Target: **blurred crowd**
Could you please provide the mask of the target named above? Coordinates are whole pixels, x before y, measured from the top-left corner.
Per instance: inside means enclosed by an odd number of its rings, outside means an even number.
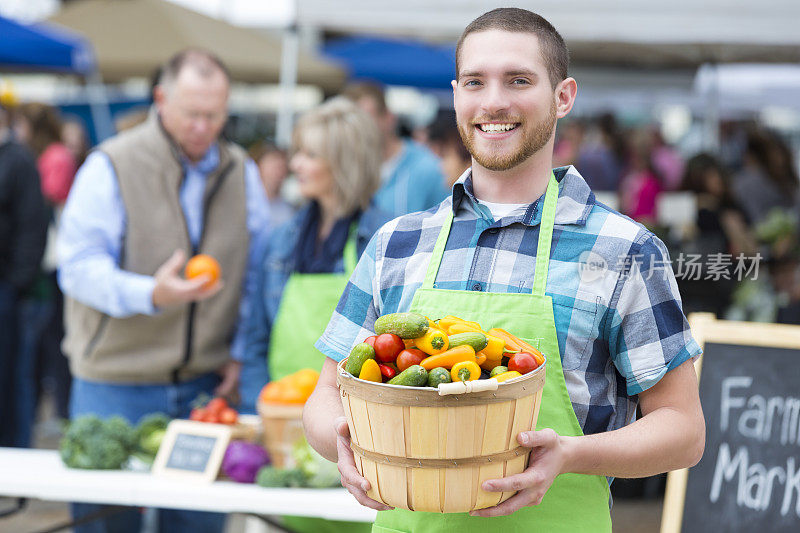
[[[358,83],[299,119],[291,147],[286,151],[263,139],[244,150],[221,140],[227,91],[219,108],[186,111],[175,103],[167,90],[188,91],[184,104],[211,87],[206,82],[225,70],[200,62],[201,90],[182,78],[187,67],[175,63],[154,84],[154,109],[121,126],[130,131],[165,132],[184,153],[176,156],[184,174],[174,176],[181,191],[174,205],[183,208],[193,253],[230,238],[222,229],[217,235],[204,226],[226,219],[206,210],[202,219],[192,215],[210,202],[203,185],[191,185],[192,176],[215,176],[226,157],[236,172],[256,176],[260,190],[228,191],[226,208],[240,208],[243,218],[229,223],[251,235],[234,254],[220,243],[217,252],[225,256],[226,284],[238,288],[228,305],[212,312],[234,316],[239,309],[239,324],[222,336],[235,339],[230,352],[241,366],[241,411],[252,411],[263,383],[290,373],[297,364],[273,358],[267,366],[266,354],[291,344],[284,329],[301,315],[311,295],[333,294],[318,311],[323,325],[345,285],[346,275],[380,224],[400,215],[433,207],[446,197],[452,184],[469,168],[471,159],[460,138],[452,110],[442,110],[429,125],[403,137],[380,87]],[[92,289],[99,278],[80,279],[84,249],[77,238],[119,239],[125,224],[137,240],[151,230],[147,208],[127,203],[136,193],[137,161],[126,159],[126,147],[109,147],[111,166],[90,155],[84,125],[45,104],[5,101],[0,112],[0,169],[0,175],[0,243],[0,344],[3,348],[1,446],[29,446],[38,403],[44,391],[54,398],[58,417],[69,417],[71,375],[61,347],[64,336],[64,298],[58,280],[82,307],[93,308],[113,321],[150,312],[153,326],[170,317],[155,310],[182,303],[200,304],[211,294],[177,285],[184,257],[147,259],[156,275],[152,301],[139,307],[124,301],[125,290],[106,304],[80,295],[81,283]],[[791,150],[781,136],[754,123],[725,123],[721,131],[721,147],[717,153],[684,154],[664,141],[656,125],[621,127],[610,113],[588,119],[568,119],[559,124],[553,166],[574,165],[603,202],[653,229],[669,246],[686,313],[708,310],[724,317],[800,324],[800,244],[798,226],[800,183]],[[77,174],[108,173],[110,168],[123,175],[119,183],[125,215],[112,210],[115,224],[90,207],[99,196],[87,186],[76,199],[69,195]],[[55,258],[62,210],[69,197],[75,216],[70,218],[69,257]],[[127,239],[110,244],[108,272],[141,251]],[[678,205],[664,200],[688,196],[692,207],[679,224],[662,222],[677,219],[662,211]],[[69,354],[80,381],[106,374]],[[86,353],[122,346],[78,338]],[[193,136],[194,120],[208,120],[199,145]],[[736,279],[736,261],[745,262],[751,279]],[[690,255],[700,266],[691,272],[677,272]],[[310,284],[308,275],[328,274],[324,287]],[[201,339],[202,347],[212,354],[219,339]],[[209,366],[185,374],[193,379],[214,368]],[[82,389],[88,403],[102,400]],[[65,280],[56,276],[60,260]],[[219,392],[219,380],[206,389]]]

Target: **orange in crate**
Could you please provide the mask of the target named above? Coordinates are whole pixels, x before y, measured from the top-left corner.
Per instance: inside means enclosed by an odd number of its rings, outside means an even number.
[[[212,256],[204,254],[198,254],[191,258],[187,263],[184,270],[185,279],[192,279],[202,275],[208,275],[209,279],[204,285],[205,289],[213,286],[221,276],[221,266]]]
[[[313,391],[319,377],[319,373],[312,369],[303,369],[295,373],[265,385],[260,393],[257,408],[263,423],[263,443],[270,453],[273,465],[280,468],[291,467],[291,451],[296,441],[303,437],[302,418],[303,405]]]

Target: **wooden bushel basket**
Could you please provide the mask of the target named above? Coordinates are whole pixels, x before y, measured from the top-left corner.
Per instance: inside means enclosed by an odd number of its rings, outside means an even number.
[[[545,379],[545,364],[522,377],[499,384],[497,390],[440,396],[437,389],[388,385],[357,379],[344,370],[346,359],[338,363],[337,382],[349,427],[357,470],[372,484],[367,496],[388,505],[415,511],[451,513],[471,511],[493,506],[511,497],[515,492],[485,492],[480,487],[483,481],[520,473],[527,467],[529,450],[518,445],[517,434],[535,428]]]
[[[279,404],[257,402],[257,409],[262,421],[263,429],[263,444],[269,453],[272,465],[279,468],[293,468],[292,450],[296,442],[304,437],[302,422],[303,405]]]

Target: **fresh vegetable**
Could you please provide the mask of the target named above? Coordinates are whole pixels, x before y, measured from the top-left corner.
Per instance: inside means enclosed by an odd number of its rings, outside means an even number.
[[[453,382],[449,371],[442,367],[438,367],[431,370],[428,374],[427,386],[437,388],[440,383],[448,383]]]
[[[481,370],[478,364],[473,361],[462,361],[452,366],[451,375],[453,381],[468,381],[477,380],[481,374]]]
[[[326,488],[339,486],[341,477],[336,463],[327,460],[318,453],[309,445],[305,439],[300,439],[294,445],[292,451],[292,455],[298,468],[304,477],[300,479],[300,486],[306,486],[312,488]],[[289,484],[294,483],[293,478],[290,474]]]
[[[448,328],[447,333],[452,336],[457,334],[471,332],[482,332],[482,331],[477,323],[470,323],[465,322],[454,324]]]
[[[219,423],[223,424],[232,425],[236,424],[238,420],[238,412],[234,409],[230,407],[226,407],[226,408],[222,410],[218,416]]]
[[[364,362],[369,359],[375,360],[375,351],[369,344],[361,343],[355,346],[351,351],[346,363],[345,368],[349,373],[356,377],[360,374],[361,368]]]
[[[410,366],[420,364],[422,360],[428,356],[425,353],[418,349],[414,348],[410,348],[402,351],[398,356],[396,362],[398,370],[402,372]]]
[[[377,339],[377,335],[374,335],[367,337],[363,342],[370,345],[374,350],[375,340]]]
[[[506,347],[512,350],[521,351],[525,351],[533,355],[539,365],[544,364],[544,358],[540,351],[535,348],[521,339],[502,329],[498,328],[494,328],[488,331],[489,334],[503,339],[506,343]]]
[[[520,352],[513,355],[509,360],[508,367],[510,371],[516,371],[521,374],[525,374],[535,369],[539,366],[533,355],[526,352]]]
[[[288,487],[290,478],[288,474],[289,470],[277,468],[277,467],[267,465],[260,468],[256,476],[256,484],[260,486],[269,488]]]
[[[415,345],[418,349],[429,355],[436,355],[442,353],[448,349],[449,345],[448,336],[442,331],[437,328],[429,328],[427,332],[421,337],[414,339]]]
[[[65,465],[72,468],[91,469],[120,469],[128,459],[131,453],[137,449],[136,432],[124,418],[118,416],[112,417],[104,421],[94,415],[85,415],[72,420],[68,425],[64,435],[60,442],[60,455]]]
[[[358,377],[363,380],[381,383],[382,381],[382,374],[377,362],[373,358],[365,360]]]
[[[375,321],[375,332],[379,334],[390,333],[395,334],[404,339],[414,339],[423,335],[429,329],[428,319],[422,315],[417,313],[407,312],[405,313],[393,313],[381,316]]]
[[[200,422],[204,421],[205,416],[206,412],[204,408],[196,408],[191,411],[189,419],[194,421],[198,421]]]
[[[244,441],[234,440],[228,446],[225,452],[222,463],[222,470],[224,474],[232,480],[241,483],[253,483],[260,468],[269,463],[269,456],[264,448],[256,444]]]
[[[259,394],[258,402],[264,404],[303,404],[309,398],[316,386],[320,374],[317,370],[309,368],[304,368],[277,380],[269,382],[264,386]]]
[[[398,372],[397,368],[393,367],[388,364],[378,364],[382,376],[386,380],[393,378]]]
[[[228,407],[228,403],[224,398],[220,397],[216,397],[211,399],[205,407],[207,412],[212,413],[218,416],[224,409]]]
[[[449,331],[450,327],[456,324],[468,325],[472,327],[474,330],[481,331],[481,327],[479,323],[475,322],[467,321],[458,317],[448,315],[438,321],[438,327],[445,331]]]
[[[503,373],[508,372],[508,368],[505,366],[499,365],[492,369],[490,373],[490,377],[494,377],[498,375]]]
[[[519,372],[515,371],[509,371],[502,373],[495,376],[494,377],[498,382],[502,382],[522,376]]]
[[[449,338],[449,346],[451,348],[466,344],[470,345],[476,353],[485,349],[488,343],[487,336],[481,332],[465,332],[452,335]]]
[[[169,417],[162,413],[156,413],[145,416],[141,419],[135,429],[137,448],[135,455],[140,459],[149,464],[153,462],[160,446],[166,433],[166,429],[170,421]]]
[[[423,367],[428,370],[441,366],[450,369],[457,363],[464,361],[469,361],[476,362],[475,350],[470,345],[462,345],[454,348],[450,349],[443,353],[425,358],[420,364]]]
[[[397,385],[422,387],[427,384],[428,371],[425,368],[419,365],[412,365],[390,380],[389,380],[388,384]]]
[[[405,349],[405,345],[402,339],[397,334],[385,333],[377,336],[374,345],[375,359],[379,362],[385,363],[394,362],[401,351]]]

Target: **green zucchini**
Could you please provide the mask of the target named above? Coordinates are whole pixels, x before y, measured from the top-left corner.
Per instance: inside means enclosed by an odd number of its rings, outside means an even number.
[[[426,333],[429,327],[428,320],[423,316],[417,313],[407,312],[401,313],[393,313],[381,316],[376,321],[374,326],[375,331],[378,335],[388,333],[395,334],[404,339],[414,339],[420,337]]]
[[[358,377],[361,371],[361,369],[365,361],[369,359],[375,359],[375,353],[373,347],[366,343],[358,344],[352,349],[344,368],[353,376]]]
[[[485,334],[478,332],[465,332],[452,335],[449,336],[449,348],[451,348],[462,345],[469,345],[474,349],[476,353],[484,349],[488,344],[488,340]]]
[[[437,388],[440,383],[451,383],[452,379],[450,373],[446,368],[442,367],[437,367],[428,372],[427,385],[429,387]]]
[[[387,382],[387,384],[417,387],[421,387],[426,385],[428,380],[428,373],[426,369],[419,365],[412,365],[396,376]]]

